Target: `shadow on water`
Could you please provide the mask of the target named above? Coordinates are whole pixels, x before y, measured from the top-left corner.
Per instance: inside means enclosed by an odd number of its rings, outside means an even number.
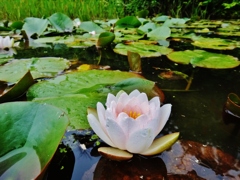
[[[195,68],[187,65],[177,65],[168,60],[166,56],[156,58],[142,59],[142,75],[148,79],[156,82],[158,86],[162,89],[165,95],[165,103],[172,103],[172,112],[169,120],[161,134],[162,135],[178,131],[180,132],[179,141],[169,150],[162,153],[161,155],[147,158],[135,155],[133,159],[127,162],[114,162],[101,157],[97,152],[94,142],[89,142],[89,135],[93,132],[79,131],[71,131],[67,132],[52,161],[46,174],[45,179],[138,179],[230,179],[239,178],[240,170],[238,159],[240,159],[240,119],[236,118],[231,115],[224,109],[228,94],[232,92],[240,95],[240,68],[216,70],[199,68]],[[62,57],[74,60],[78,60],[79,64],[87,63],[90,64],[96,64],[99,60],[99,54],[94,46],[87,49],[75,49],[55,46],[54,48],[46,48],[28,49],[17,52],[16,58],[24,58],[49,56]],[[114,53],[110,50],[102,50],[100,65],[109,65],[112,69],[117,70],[129,71],[127,57],[121,56]],[[165,79],[158,75],[167,69],[181,72],[193,77],[192,83],[188,91],[185,90],[187,83],[184,79],[173,78]],[[240,54],[235,54],[238,58]]]

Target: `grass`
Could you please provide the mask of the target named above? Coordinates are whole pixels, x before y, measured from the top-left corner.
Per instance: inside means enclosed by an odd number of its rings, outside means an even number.
[[[116,18],[123,15],[123,9],[122,5],[116,4],[116,0],[1,0],[0,7],[1,11],[0,12],[0,20],[11,20],[9,21],[23,20],[27,17],[38,17],[40,18],[44,16],[48,17],[56,12],[61,12],[67,15],[72,18],[80,18],[82,21],[95,19],[99,19]]]

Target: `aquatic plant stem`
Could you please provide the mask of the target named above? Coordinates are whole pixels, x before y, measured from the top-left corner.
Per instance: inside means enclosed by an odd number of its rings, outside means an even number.
[[[187,92],[189,90],[192,83],[192,81],[194,78],[194,68],[191,75],[189,78],[188,83],[185,89]]]

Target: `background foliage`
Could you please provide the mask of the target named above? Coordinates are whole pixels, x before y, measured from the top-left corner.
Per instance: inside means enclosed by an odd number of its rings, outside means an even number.
[[[239,8],[240,6],[240,0],[184,0],[186,1],[178,0],[109,0],[37,0],[1,0],[0,7],[0,20],[22,20],[27,17],[38,17],[49,16],[56,12],[61,12],[67,15],[72,18],[79,18],[83,21],[87,20],[98,19],[115,18],[122,17],[128,15],[135,15],[139,11],[146,9],[149,11],[149,17],[157,14],[168,15],[174,17],[187,17],[197,19],[203,18],[216,19],[227,19],[240,18]]]

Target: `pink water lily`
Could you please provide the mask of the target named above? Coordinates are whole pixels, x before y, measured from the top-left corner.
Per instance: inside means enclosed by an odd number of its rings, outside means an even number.
[[[14,39],[9,37],[9,36],[4,37],[0,36],[0,49],[9,48],[10,48],[14,46]]]
[[[171,112],[171,104],[166,104],[160,107],[160,102],[159,97],[154,97],[149,101],[147,96],[145,93],[141,93],[137,90],[133,90],[129,95],[125,92],[121,91],[115,96],[109,93],[107,98],[106,105],[106,110],[102,103],[98,102],[97,105],[97,109],[95,112],[89,109],[88,114],[88,121],[91,127],[94,131],[104,142],[113,147],[133,153],[140,153],[146,151],[150,146],[155,138],[163,128],[167,121]]]

